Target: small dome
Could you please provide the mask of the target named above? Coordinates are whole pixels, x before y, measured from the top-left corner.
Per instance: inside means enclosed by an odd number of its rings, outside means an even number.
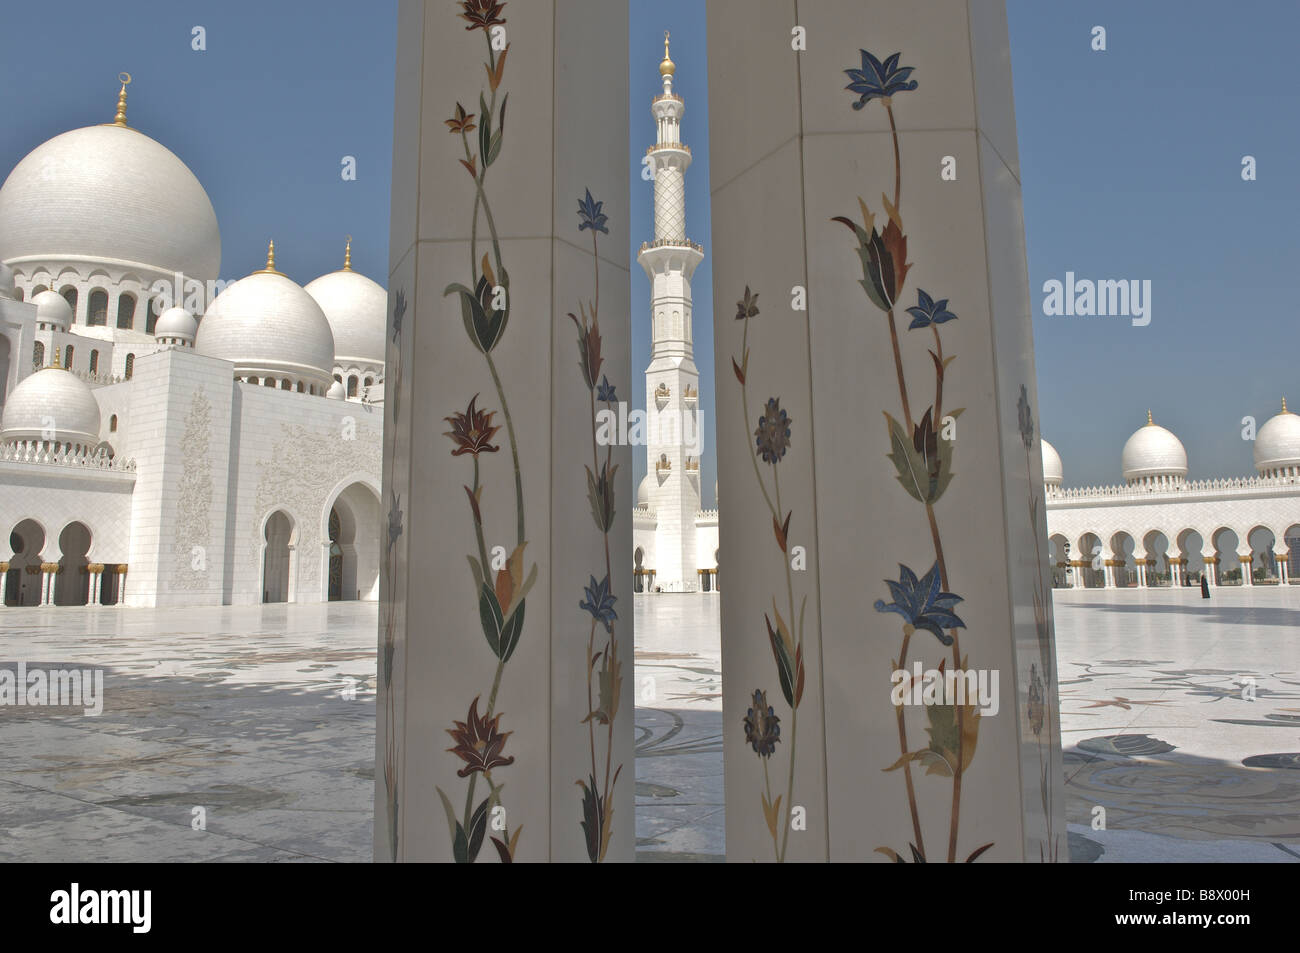
[[[346,400],[346,390],[343,384],[338,381],[334,381],[329,388],[326,395],[328,399],[339,400]]]
[[[1254,466],[1261,473],[1285,467],[1300,467],[1300,416],[1288,411],[1283,399],[1282,412],[1266,421],[1257,433],[1254,445]]]
[[[249,275],[226,288],[209,306],[199,327],[195,342],[196,352],[234,363],[236,376],[283,378],[319,386],[323,391],[333,381],[334,339],[328,320],[316,301],[297,283],[275,270],[272,250],[267,268]]]
[[[72,373],[57,367],[48,367],[28,376],[15,387],[6,401],[0,423],[0,440],[7,442],[22,441],[64,443],[89,447],[98,446],[101,420],[99,405],[89,387]]]
[[[1063,466],[1060,456],[1053,446],[1046,440],[1040,440],[1042,451],[1043,473],[1044,483],[1048,486],[1060,486],[1063,481]]]
[[[15,297],[15,282],[13,270],[1,260],[0,262],[0,298],[7,298],[11,299]]]
[[[639,485],[637,495],[637,505],[649,505],[651,500],[651,492],[655,488],[656,482],[654,476],[648,472]]]
[[[1131,483],[1154,477],[1185,477],[1188,468],[1186,451],[1180,440],[1169,430],[1154,424],[1149,411],[1148,422],[1131,436],[1125,444],[1122,451],[1121,462],[1124,479]]]
[[[165,311],[157,320],[154,333],[156,338],[170,338],[179,337],[192,342],[197,334],[198,322],[187,310],[181,307],[174,307]]]
[[[39,324],[50,324],[61,330],[67,330],[73,321],[74,314],[71,306],[64,297],[55,291],[47,290],[34,296],[31,303],[37,305],[37,314],[36,319]]]
[[[190,169],[163,145],[131,127],[104,124],[64,132],[36,148],[18,163],[0,188],[0,259],[15,263],[79,258],[137,267],[146,266],[170,275],[176,271],[203,282],[217,277],[222,245],[214,209],[205,191]]]
[[[318,304],[330,324],[334,340],[335,364],[356,362],[382,365],[386,361],[387,293],[379,284],[349,267],[320,277],[307,284],[304,289]]]

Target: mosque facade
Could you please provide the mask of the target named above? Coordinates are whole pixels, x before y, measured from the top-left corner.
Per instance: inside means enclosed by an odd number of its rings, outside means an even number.
[[[1187,481],[1188,457],[1182,442],[1170,430],[1156,424],[1151,416],[1126,442],[1120,455],[1123,484],[1065,489],[1061,457],[1045,439],[1042,443],[1047,515],[1054,583],[1059,588],[1144,588],[1198,585],[1203,577],[1209,587],[1225,585],[1283,585],[1300,583],[1300,416],[1289,412],[1283,399],[1280,412],[1260,426],[1252,446],[1255,476]]]
[[[125,73],[113,121],[63,133],[33,149],[0,186],[0,574],[4,606],[111,604],[177,606],[377,598],[381,516],[379,500],[387,294],[382,287],[351,268],[349,244],[342,268],[302,286],[276,269],[272,242],[265,268],[234,282],[220,282],[221,239],[215,210],[198,179],[174,153],[127,123]]]

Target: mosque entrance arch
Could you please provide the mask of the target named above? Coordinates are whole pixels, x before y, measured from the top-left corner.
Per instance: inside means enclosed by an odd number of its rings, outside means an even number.
[[[294,542],[294,523],[285,511],[276,509],[266,521],[263,532],[264,542],[262,581],[263,603],[276,603],[292,601],[291,582],[292,558]]]
[[[60,557],[58,561],[59,569],[55,579],[54,604],[58,606],[83,606],[88,603],[90,577],[87,571],[88,561],[87,557],[92,541],[91,531],[84,523],[77,521],[68,524],[61,532],[59,538]]]
[[[1252,571],[1254,584],[1275,584],[1279,581],[1280,573],[1277,565],[1278,559],[1275,553],[1277,542],[1274,532],[1266,526],[1258,525],[1247,533],[1246,542],[1251,551],[1251,562],[1242,564],[1243,573]]]
[[[324,597],[327,601],[375,601],[378,597],[380,559],[381,511],[378,491],[365,480],[356,480],[343,486],[325,510],[325,524],[323,536],[325,552]]]
[[[1288,584],[1300,584],[1300,543],[1300,523],[1296,523],[1289,526],[1283,533],[1283,542],[1288,551],[1286,571],[1286,576]]]
[[[1160,587],[1169,586],[1171,582],[1170,568],[1168,564],[1170,544],[1166,535],[1158,530],[1152,530],[1143,537],[1143,546],[1146,563],[1145,568],[1146,586],[1151,587]]]
[[[46,536],[44,528],[33,519],[25,519],[16,525],[10,535],[10,548],[14,554],[9,561],[10,567],[4,578],[4,605],[9,606],[36,606],[40,604],[42,580],[39,570],[42,561],[41,554],[45,544]]]

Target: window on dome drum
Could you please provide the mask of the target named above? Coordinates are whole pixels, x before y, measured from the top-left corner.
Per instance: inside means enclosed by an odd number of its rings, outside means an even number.
[[[357,396],[358,378],[354,375],[349,377],[347,388],[347,397],[352,398]]]
[[[16,300],[21,301],[25,301],[25,296],[23,290],[20,288],[16,288],[15,291]]]
[[[43,342],[38,342],[34,343],[33,354],[33,364],[35,368],[39,370],[44,366],[45,356],[45,348]]]
[[[146,325],[145,332],[153,335],[158,317],[154,300],[150,298],[147,307]]]
[[[96,350],[92,350],[89,363],[89,373],[94,374],[98,374],[98,366],[99,352]]]
[[[68,345],[65,349],[64,360],[64,367],[68,370],[72,370],[73,364],[74,348],[72,345]]]
[[[364,386],[367,388],[371,387],[375,380],[371,377],[367,377],[364,381]]]
[[[74,322],[78,301],[78,293],[75,287],[68,287],[63,290],[62,295],[71,307],[74,314]]]
[[[135,354],[128,354],[125,363],[125,380],[131,380],[133,377],[135,358]]]
[[[263,386],[274,388],[276,385],[275,379],[269,377],[264,379]]]
[[[334,375],[334,380],[339,383],[342,383],[342,380],[341,375],[337,374]]]
[[[304,384],[301,380],[297,384],[297,392],[302,393],[304,392]]]
[[[287,391],[291,389],[291,382],[287,379],[281,379],[281,389]]]
[[[108,297],[106,292],[96,288],[90,294],[88,301],[88,309],[87,326],[106,326],[107,322]]]
[[[117,415],[112,415],[110,419],[110,432],[113,433],[117,432],[118,420]]]
[[[134,317],[137,301],[134,295],[123,293],[119,298],[116,328],[129,330],[133,329]]]

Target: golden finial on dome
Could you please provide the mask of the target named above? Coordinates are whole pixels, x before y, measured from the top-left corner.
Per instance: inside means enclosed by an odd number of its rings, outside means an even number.
[[[132,81],[130,74],[126,72],[121,72],[118,77],[121,84],[117,105],[117,110],[112,124],[121,127],[127,127],[126,116],[127,92],[126,88]]]
[[[1281,412],[1285,414],[1289,412],[1288,411],[1285,397],[1282,397],[1281,404]]]
[[[270,240],[268,248],[266,267],[254,274],[271,274],[278,275],[283,274],[275,268],[275,248],[274,241]]]
[[[659,70],[662,76],[672,76],[675,72],[675,65],[671,59],[669,53],[669,39],[670,35],[668,31],[665,31],[664,44],[664,58],[660,65]]]
[[[345,248],[345,261],[342,271],[351,271],[351,254],[350,250],[352,238],[349,234]]]
[[[1154,424],[1151,410],[1149,408],[1147,415],[1147,426],[1154,426]]]
[[[59,350],[58,346],[52,342],[52,353],[53,361],[50,367],[57,369],[62,369],[60,361]]]

